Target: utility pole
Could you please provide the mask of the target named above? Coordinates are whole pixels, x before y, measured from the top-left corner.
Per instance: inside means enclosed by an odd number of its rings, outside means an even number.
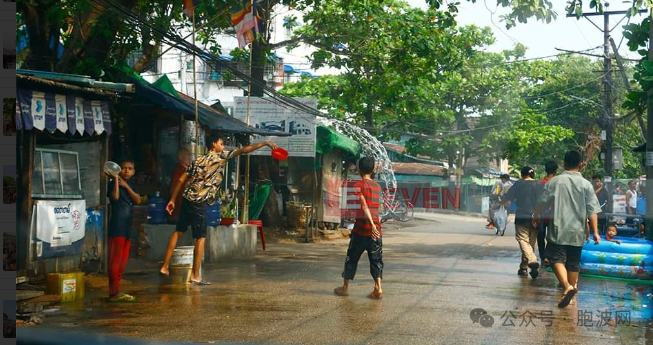
[[[627,11],[605,11],[602,13],[585,13],[581,15],[602,32],[604,37],[603,47],[604,63],[603,77],[604,95],[603,115],[599,122],[600,127],[605,131],[605,152],[604,167],[605,177],[604,184],[608,194],[608,202],[606,206],[606,212],[610,214],[613,210],[613,203],[612,199],[613,193],[613,186],[612,179],[614,163],[613,150],[614,125],[613,116],[612,93],[612,60],[610,54],[610,32],[620,24],[627,15]],[[611,15],[623,15],[623,18],[611,29],[609,19]],[[603,29],[596,24],[589,18],[594,16],[603,16],[604,22]],[[568,14],[567,17],[576,17],[576,14]],[[605,7],[608,6],[607,1]]]
[[[605,175],[605,183],[608,194],[608,201],[606,209],[607,213],[612,213],[613,209],[613,203],[612,199],[613,191],[612,185],[613,165],[613,135],[614,125],[612,119],[613,114],[612,101],[612,63],[610,55],[610,35],[609,18],[610,14],[606,12],[604,15],[604,77],[603,75],[604,86],[605,108],[603,126],[606,132],[606,142],[604,167]]]

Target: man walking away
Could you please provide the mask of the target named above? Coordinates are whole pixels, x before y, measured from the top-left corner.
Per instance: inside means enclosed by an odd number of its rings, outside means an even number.
[[[547,230],[550,224],[550,219],[552,212],[550,208],[544,212],[542,216],[542,220],[539,225],[538,230],[537,245],[538,243],[538,251],[543,265],[548,267],[549,263],[545,256],[546,242],[546,236]],[[545,171],[547,175],[541,182],[543,185],[549,182],[557,173],[559,167],[556,161],[551,160],[545,163]]]
[[[495,229],[494,218],[494,214],[500,209],[501,205],[499,201],[500,197],[505,195],[512,185],[510,182],[510,176],[507,174],[502,174],[500,177],[500,181],[497,181],[493,187],[490,196],[490,204],[488,223],[486,226],[487,229]]]
[[[607,224],[607,216],[604,214],[607,208],[608,200],[608,194],[607,190],[603,186],[602,177],[598,176],[594,176],[593,179],[594,191],[599,203],[601,208],[601,212],[597,215],[598,219],[598,224],[599,232],[605,231]]]
[[[516,238],[519,244],[522,255],[520,266],[518,272],[518,276],[527,276],[529,267],[532,279],[536,279],[539,274],[538,270],[539,264],[534,251],[538,233],[537,228],[533,226],[532,219],[533,214],[541,189],[541,183],[534,180],[534,170],[528,166],[524,166],[521,171],[521,179],[513,185],[502,199],[502,202],[514,201],[517,207],[515,222],[516,234]]]
[[[564,159],[564,172],[547,183],[536,207],[533,219],[534,225],[539,222],[542,211],[552,206],[554,211],[552,223],[547,235],[546,255],[553,268],[555,274],[563,288],[563,295],[557,307],[563,308],[567,307],[577,292],[577,285],[580,266],[581,250],[585,241],[589,242],[589,233],[585,233],[588,218],[593,235],[595,245],[600,243],[597,220],[597,214],[602,211],[591,183],[580,174],[581,154],[577,151],[568,151]]]

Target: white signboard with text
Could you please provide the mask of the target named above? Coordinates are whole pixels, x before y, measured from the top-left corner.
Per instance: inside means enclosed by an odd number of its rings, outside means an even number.
[[[290,133],[290,137],[262,136],[256,137],[252,142],[257,143],[270,140],[288,151],[291,157],[315,157],[316,130],[315,116],[280,104],[273,100],[268,98],[252,97],[249,102],[250,126],[275,132]],[[248,97],[234,97],[234,117],[247,123]],[[317,106],[317,100],[313,98],[293,98],[297,101],[315,110]],[[270,155],[269,147],[253,152],[254,155]]]
[[[626,207],[627,205],[626,200],[626,196],[624,195],[614,195],[613,198],[613,213],[622,214],[626,214],[627,212]]]
[[[36,236],[38,240],[47,243],[52,247],[70,246],[73,243],[83,239],[85,234],[86,210],[85,200],[38,200],[36,207]]]

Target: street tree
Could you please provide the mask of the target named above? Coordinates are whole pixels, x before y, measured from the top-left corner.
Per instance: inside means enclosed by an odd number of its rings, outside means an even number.
[[[342,76],[330,82],[337,82],[337,94],[343,99],[342,106],[334,111],[341,111],[353,121],[369,128],[387,126],[402,128],[405,120],[413,115],[438,117],[432,95],[436,90],[431,89],[448,71],[454,70],[474,52],[473,47],[487,38],[487,33],[480,29],[463,31],[457,28],[450,12],[414,8],[401,1],[387,0],[374,2],[358,0],[353,1],[320,1],[307,11],[304,17],[305,24],[295,30],[289,49],[302,42],[317,48],[310,56],[313,68],[327,66],[342,70]]]

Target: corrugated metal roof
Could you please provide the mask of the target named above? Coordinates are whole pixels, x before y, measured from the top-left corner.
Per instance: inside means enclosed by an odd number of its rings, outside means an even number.
[[[441,166],[432,165],[420,163],[392,163],[393,168],[395,174],[402,175],[416,175],[439,176],[443,176],[444,174],[445,168]]]

